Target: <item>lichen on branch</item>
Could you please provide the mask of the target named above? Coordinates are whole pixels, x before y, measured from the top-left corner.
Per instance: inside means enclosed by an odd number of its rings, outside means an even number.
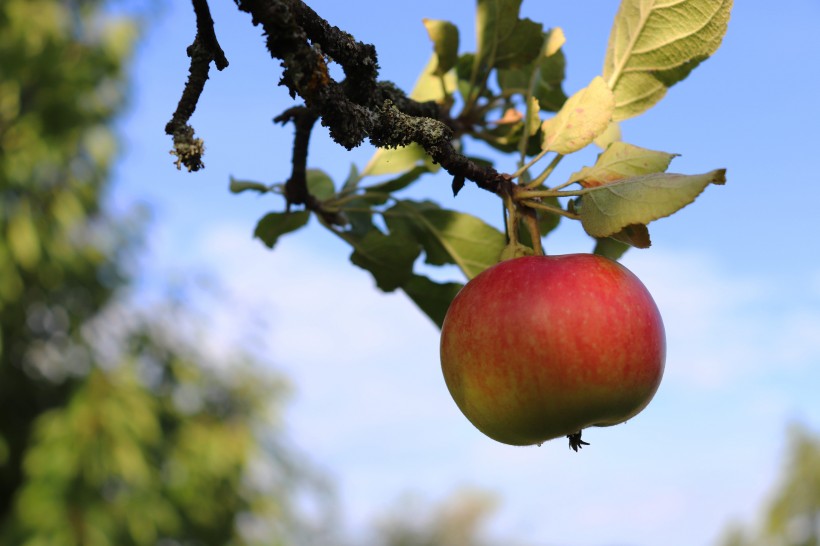
[[[315,206],[308,196],[305,177],[309,134],[317,119],[328,129],[332,140],[350,150],[367,140],[379,147],[397,147],[416,142],[454,178],[454,190],[466,179],[491,192],[499,193],[510,179],[489,166],[478,164],[456,151],[451,142],[456,128],[450,116],[435,103],[414,101],[392,83],[378,80],[378,62],[375,46],[358,41],[351,35],[330,24],[301,0],[235,0],[239,9],[251,15],[253,25],[262,27],[271,57],[280,61],[283,68],[280,84],[286,86],[292,97],[300,97],[305,103],[297,113],[293,108],[275,119],[280,122],[293,121],[297,126],[294,148],[292,174],[286,185],[289,204],[303,204],[310,209]],[[218,68],[228,65],[217,42],[206,0],[193,0],[197,16],[197,38],[189,49],[191,60],[190,75],[178,108],[165,130],[174,137],[176,161],[193,171],[201,168],[202,141],[194,137],[193,130],[188,123],[207,79],[210,62],[215,61]],[[328,72],[328,60],[339,63],[346,75],[343,81],[335,81]]]

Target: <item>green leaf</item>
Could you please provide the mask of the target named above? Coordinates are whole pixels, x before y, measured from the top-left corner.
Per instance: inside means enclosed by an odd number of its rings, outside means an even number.
[[[594,141],[595,145],[604,150],[611,144],[614,142],[620,141],[622,137],[620,126],[618,122],[612,121],[605,130],[605,131],[598,136]]]
[[[541,110],[555,112],[559,110],[567,99],[562,87],[565,76],[565,69],[566,63],[565,56],[561,47],[565,40],[562,30],[557,27],[544,34],[545,45],[543,54],[527,66],[497,70],[497,76],[498,84],[505,93],[515,93],[527,97],[532,84],[532,96],[537,99]]]
[[[11,254],[22,269],[32,270],[39,264],[41,256],[41,244],[28,199],[22,198],[19,203],[15,212],[8,221],[6,236]]]
[[[437,76],[442,76],[453,68],[454,68],[458,59],[459,35],[458,28],[453,24],[447,21],[428,19],[422,19],[423,23],[434,46],[436,65],[433,71]]]
[[[633,224],[647,224],[656,219],[670,215],[690,203],[710,184],[725,184],[725,169],[719,169],[700,175],[687,175],[658,173],[629,178],[616,182],[590,189],[582,196],[580,206],[576,206],[581,218],[582,225],[588,234],[594,237],[608,237]]]
[[[326,173],[318,169],[308,169],[306,172],[306,182],[309,193],[320,201],[329,199],[335,196],[335,189],[333,181]]]
[[[309,211],[296,211],[298,212],[270,213],[266,215],[258,222],[254,232],[254,237],[259,238],[268,248],[273,248],[279,237],[285,234],[296,230],[302,227],[308,222],[310,215]]]
[[[240,180],[230,177],[230,183],[229,188],[230,192],[237,194],[248,190],[260,193],[266,193],[269,191],[269,187],[262,183],[251,181]]]
[[[680,155],[650,150],[616,140],[607,149],[599,155],[593,167],[585,167],[570,176],[569,182],[578,182],[585,187],[593,187],[602,185],[626,178],[648,174],[666,171],[672,159]]]
[[[413,265],[420,252],[418,243],[408,234],[400,231],[391,233],[387,235],[376,229],[372,229],[360,238],[345,233],[341,235],[353,246],[354,250],[350,257],[351,262],[360,267],[369,271],[373,276],[379,288],[386,292],[392,291],[408,282],[412,276]]]
[[[651,240],[647,226],[643,224],[631,224],[626,226],[618,232],[610,236],[609,238],[633,247],[645,249],[651,247]]]
[[[671,86],[687,77],[692,70],[716,51],[725,35],[733,0],[679,0],[673,1],[623,0],[613,23],[604,64],[603,76],[615,95],[614,119],[618,121],[641,114],[660,100]]]
[[[354,190],[358,187],[358,184],[362,177],[355,163],[351,163],[351,166],[349,171],[348,176],[342,186],[342,193],[346,192],[350,192]]]
[[[347,232],[355,236],[362,236],[375,227],[372,220],[373,213],[371,207],[375,204],[381,204],[383,201],[374,204],[366,193],[365,195],[346,201],[342,207],[341,213],[347,221]]]
[[[367,187],[367,192],[376,192],[391,193],[399,191],[405,188],[420,178],[424,174],[430,172],[427,165],[418,165],[396,178],[377,184]]]
[[[424,276],[418,275],[413,275],[410,280],[403,285],[402,289],[431,320],[440,328],[452,301],[464,285],[454,282],[446,283],[437,283]]]
[[[589,86],[577,92],[565,102],[560,111],[553,117],[543,122],[542,127],[543,136],[542,149],[553,151],[565,155],[579,150],[585,147],[606,130],[612,118],[612,113],[614,106],[614,100],[611,91],[600,76],[593,79]]]
[[[519,15],[521,0],[478,0],[477,9],[477,52],[475,62],[480,71],[488,70],[495,67],[505,68],[513,66],[522,66],[532,61],[538,54],[542,45],[543,26],[528,19],[519,19]]]
[[[392,231],[405,231],[412,232],[425,251],[427,263],[434,265],[455,264],[462,270],[467,278],[471,279],[487,268],[498,262],[498,258],[506,243],[505,235],[480,219],[464,213],[439,208],[431,202],[418,202],[402,200],[385,212],[385,220]]]
[[[418,102],[434,101],[440,103],[444,103],[447,96],[453,94],[457,87],[457,79],[454,71],[449,71],[442,75],[438,75],[435,71],[438,65],[438,59],[437,54],[433,53],[427,64],[418,77],[409,97]]]
[[[362,172],[362,176],[373,176],[387,174],[403,173],[412,169],[417,166],[422,165],[429,172],[435,172],[440,167],[435,164],[420,145],[414,143],[406,147],[392,148],[379,148],[371,158]]]
[[[599,255],[606,257],[613,260],[617,260],[621,258],[628,249],[629,249],[630,245],[610,237],[603,238],[597,238],[593,253]]]

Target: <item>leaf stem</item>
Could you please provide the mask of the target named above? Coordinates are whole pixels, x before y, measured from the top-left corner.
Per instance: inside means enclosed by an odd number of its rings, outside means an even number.
[[[521,167],[511,175],[511,179],[515,179],[519,177],[547,154],[550,150],[542,150],[542,151],[532,159]]]
[[[553,191],[557,191],[567,187],[579,181],[575,180],[570,180],[551,188],[549,188]]]
[[[559,207],[544,204],[538,201],[527,199],[521,200],[520,204],[531,208],[543,210],[566,217],[571,219],[580,220],[580,216],[565,210]]]
[[[557,154],[552,160],[545,170],[541,174],[531,182],[523,187],[526,189],[533,189],[539,187],[551,174],[563,158],[565,156],[561,154]]]
[[[587,194],[596,189],[597,188],[584,188],[579,190],[574,190],[568,191],[552,189],[540,190],[526,190],[519,192],[518,200],[523,200],[538,197],[567,197],[582,196]]]

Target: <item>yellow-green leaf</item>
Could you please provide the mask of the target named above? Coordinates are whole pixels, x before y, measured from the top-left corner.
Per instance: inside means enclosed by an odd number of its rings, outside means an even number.
[[[457,85],[457,78],[454,70],[451,70],[442,75],[437,75],[436,70],[439,62],[437,54],[433,53],[427,64],[418,77],[409,97],[418,102],[434,101],[440,103],[444,103],[447,96],[452,94],[456,91]]]
[[[615,121],[633,117],[647,110],[662,98],[669,87],[686,78],[693,69],[717,50],[726,31],[733,0],[623,0],[612,27],[603,69],[603,76],[615,95],[616,106],[614,116]]]
[[[590,167],[585,167],[571,175],[569,182],[578,182],[585,187],[594,187],[610,183],[625,178],[666,171],[672,159],[679,154],[668,153],[650,150],[622,142],[616,141],[600,154],[594,166]]]
[[[443,75],[453,68],[454,68],[458,58],[459,36],[458,28],[453,24],[447,21],[428,19],[423,19],[423,23],[434,46],[436,65],[433,72],[439,76]]]
[[[433,163],[431,159],[420,145],[416,144],[411,144],[405,147],[391,148],[380,148],[376,151],[362,171],[361,176],[374,176],[378,175],[399,173],[408,171],[419,165],[425,165],[430,172],[438,170],[439,166]]]
[[[569,154],[585,147],[606,130],[611,120],[614,107],[614,99],[611,91],[602,78],[598,76],[585,88],[580,90],[567,100],[555,116],[543,122],[542,129],[544,135],[542,149],[556,152],[562,154]]]
[[[647,224],[652,221],[672,214],[690,203],[710,184],[717,184],[721,185],[725,183],[725,169],[718,169],[707,173],[698,175],[690,175],[658,173],[624,179],[616,182],[590,189],[582,196],[580,206],[576,206],[581,218],[582,225],[587,233],[594,237],[609,237],[634,224]]]

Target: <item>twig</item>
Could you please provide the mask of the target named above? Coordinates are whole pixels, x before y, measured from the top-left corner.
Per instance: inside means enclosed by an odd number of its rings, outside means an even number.
[[[206,0],[192,0],[197,22],[197,33],[193,42],[187,49],[187,54],[191,59],[188,79],[177,107],[170,121],[166,124],[165,133],[173,137],[174,148],[171,154],[177,156],[176,165],[179,169],[183,164],[189,171],[197,171],[204,167],[202,160],[204,145],[203,140],[195,137],[194,128],[189,125],[189,121],[194,112],[209,75],[210,64],[213,60],[219,70],[226,68],[229,63],[216,38],[213,20]]]

